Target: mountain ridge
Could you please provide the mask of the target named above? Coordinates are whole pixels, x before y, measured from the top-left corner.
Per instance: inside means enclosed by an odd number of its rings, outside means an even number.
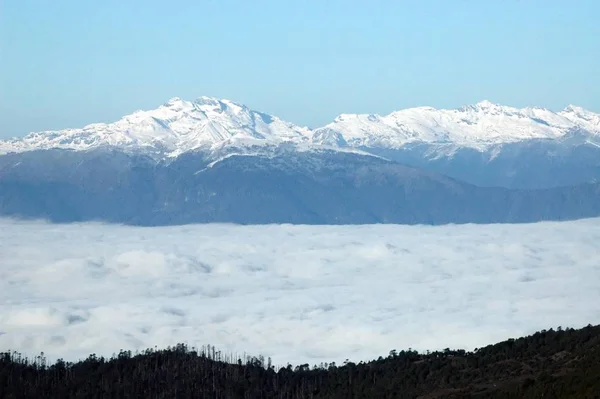
[[[321,142],[327,142],[327,135],[339,141],[341,137],[348,145],[357,146],[391,148],[400,148],[408,144],[419,142],[433,144],[451,144],[457,147],[471,148],[483,151],[490,146],[534,139],[559,139],[575,130],[587,131],[592,138],[600,137],[600,115],[572,105],[558,112],[538,107],[517,108],[499,105],[486,100],[474,104],[452,109],[438,109],[431,107],[417,107],[394,111],[387,115],[371,114],[342,114],[329,124],[314,130],[316,136],[325,137]]]
[[[340,114],[329,124],[313,129],[296,125],[260,111],[253,110],[242,104],[225,99],[203,96],[190,102],[175,96],[153,110],[138,110],[111,123],[93,123],[80,128],[34,132],[23,137],[0,141],[0,153],[57,148],[80,150],[109,146],[151,153],[164,157],[175,157],[185,152],[201,150],[208,151],[228,147],[249,147],[286,144],[334,147],[399,149],[411,144],[424,143],[440,147],[467,148],[484,151],[492,146],[538,139],[559,140],[576,131],[588,137],[590,142],[600,146],[600,115],[571,104],[557,113],[541,107],[516,108],[495,104],[487,100],[453,109],[438,109],[426,106],[398,110],[386,115],[372,114]]]
[[[158,154],[167,157],[177,156],[185,152],[202,149],[209,150],[225,144],[249,146],[256,143],[273,145],[288,141],[302,142],[307,141],[309,130],[284,121],[274,116],[251,110],[245,106],[225,99],[218,99],[204,96],[188,102],[175,96],[154,110],[138,110],[112,123],[96,123],[87,125],[82,128],[37,132],[31,133],[20,139],[0,141],[0,152],[20,152],[35,149],[49,149],[56,148],[80,150],[109,146]]]
[[[104,149],[151,157],[155,162],[164,161],[172,162],[185,154],[198,154],[203,163],[196,169],[209,168],[231,156],[289,157],[293,154],[328,151],[371,156],[445,175],[477,186],[527,189],[566,186],[600,181],[600,115],[571,104],[558,113],[539,107],[517,108],[499,105],[486,100],[454,109],[437,109],[430,107],[418,107],[395,111],[387,115],[371,114],[341,114],[325,126],[314,129],[299,126],[232,101],[203,96],[189,102],[175,96],[155,109],[136,111],[112,123],[95,123],[82,128],[32,133],[22,138],[0,141],[0,154],[59,149],[80,152]]]

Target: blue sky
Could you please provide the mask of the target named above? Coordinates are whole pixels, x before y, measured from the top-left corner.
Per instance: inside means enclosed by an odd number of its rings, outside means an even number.
[[[547,0],[392,0],[388,1],[316,0],[173,0],[127,0],[82,1],[78,0],[5,0],[0,3],[0,137],[20,135],[36,130],[78,127],[94,122],[109,122],[137,109],[154,108],[174,96],[191,99],[204,95],[228,98],[302,125],[314,126],[325,124],[341,112],[363,112],[384,113],[411,106],[455,107],[485,99],[512,106],[538,105],[557,110],[571,103],[600,112],[600,89],[600,2],[596,0],[565,1]]]

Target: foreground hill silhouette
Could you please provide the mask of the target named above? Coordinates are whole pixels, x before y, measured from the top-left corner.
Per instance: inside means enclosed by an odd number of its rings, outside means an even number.
[[[470,352],[451,350],[422,354],[415,351],[391,351],[387,357],[367,362],[355,363],[288,366],[279,368],[260,357],[248,357],[244,360],[223,356],[212,347],[193,350],[181,344],[164,350],[148,350],[139,354],[123,351],[109,359],[93,355],[76,363],[66,363],[61,360],[48,366],[42,354],[34,359],[27,359],[15,352],[0,353],[0,397],[7,398],[447,398],[469,397],[528,398],[596,398],[600,393],[600,326],[589,326],[581,329],[544,330],[527,337],[509,340]]]

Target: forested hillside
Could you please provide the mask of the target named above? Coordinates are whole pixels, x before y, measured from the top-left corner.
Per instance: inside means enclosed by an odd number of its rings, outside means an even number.
[[[412,350],[390,351],[389,355],[369,362],[336,364],[304,365],[278,367],[260,356],[241,359],[223,355],[213,347],[194,349],[181,344],[164,350],[150,350],[137,354],[123,351],[109,359],[91,355],[85,360],[74,363],[57,362],[49,366],[42,355],[30,360],[13,351],[0,354],[0,397],[7,398],[446,398],[473,397],[524,398],[595,398],[600,392],[600,326],[589,326],[582,329],[553,329],[522,338],[509,340],[470,352],[447,349],[441,352],[421,353]]]

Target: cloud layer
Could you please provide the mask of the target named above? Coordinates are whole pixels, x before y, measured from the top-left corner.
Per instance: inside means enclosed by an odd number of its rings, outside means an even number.
[[[397,349],[433,350],[448,347],[469,349],[558,325],[576,327],[600,322],[600,219],[523,225],[402,226],[392,225],[346,226],[248,226],[208,225],[150,228],[114,226],[90,223],[63,225],[0,219],[0,350],[14,349],[33,356],[42,351],[51,359],[76,360],[93,352],[107,356],[122,349],[142,349],[184,342],[194,347],[209,343],[226,352],[271,356],[276,364],[370,359]]]

